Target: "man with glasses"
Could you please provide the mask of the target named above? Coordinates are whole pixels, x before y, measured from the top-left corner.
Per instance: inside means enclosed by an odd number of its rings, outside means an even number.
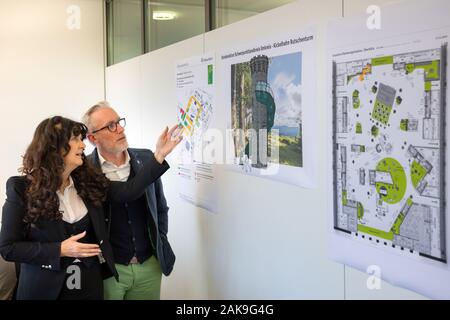
[[[168,210],[161,180],[159,179],[146,189],[143,195],[134,201],[122,204],[110,201],[105,209],[106,221],[119,278],[118,282],[112,277],[104,280],[105,300],[136,300],[159,299],[162,273],[167,276],[171,273],[176,258],[167,239],[168,227]],[[108,179],[115,181],[126,181],[134,176],[140,168],[144,160],[153,156],[161,163],[179,141],[166,143],[166,145],[157,145],[154,156],[150,150],[129,148],[124,129],[126,122],[125,118],[121,118],[107,102],[99,102],[88,110],[82,119],[89,131],[87,136],[89,140],[96,148],[87,158],[95,165],[102,169]],[[176,130],[176,126],[168,132],[167,127],[163,135],[169,136]]]

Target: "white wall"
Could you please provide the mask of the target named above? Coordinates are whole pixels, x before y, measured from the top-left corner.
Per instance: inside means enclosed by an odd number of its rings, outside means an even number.
[[[79,119],[87,107],[104,98],[104,71],[103,18],[102,0],[0,0],[0,104],[1,116],[0,135],[3,140],[2,155],[0,159],[0,202],[3,203],[5,198],[5,183],[8,177],[17,174],[17,170],[21,165],[21,156],[30,142],[34,131],[39,122],[48,117],[58,115]],[[80,30],[68,30],[67,19],[73,16],[66,11],[71,4],[80,7]]]
[[[325,185],[324,171],[319,169],[319,181],[317,190],[304,189],[260,178],[251,178],[245,175],[225,173],[220,183],[221,190],[220,213],[215,217],[208,217],[208,264],[210,272],[210,294],[212,298],[265,299],[269,298],[282,299],[297,299],[312,298],[339,299],[343,298],[343,267],[327,259],[326,227],[328,222],[326,211],[326,204],[323,200]],[[317,53],[319,57],[325,53],[324,29],[327,19],[339,17],[341,12],[341,0],[328,0],[324,1],[299,1],[205,34],[205,51],[219,51],[223,48],[236,46],[295,30],[301,30],[313,24],[319,26],[316,36],[317,44]],[[325,64],[319,63],[317,73],[317,104],[323,106],[325,102],[322,92],[325,92]],[[319,148],[319,168],[325,166],[325,148]],[[317,140],[325,142],[325,129],[317,131]],[[324,119],[324,108],[320,108],[318,118]],[[223,109],[228,106],[218,101],[217,109]],[[219,254],[222,250],[230,253],[226,256]]]
[[[224,48],[230,48],[292,30],[301,30],[310,25],[317,25],[317,105],[319,116],[317,127],[317,142],[320,147],[318,161],[320,170],[318,188],[312,191],[272,181],[230,172],[220,171],[219,214],[212,215],[179,199],[176,193],[176,172],[174,168],[164,175],[163,180],[170,209],[169,237],[178,258],[172,275],[163,281],[162,297],[174,299],[313,299],[317,298],[326,299],[420,299],[424,297],[382,282],[381,290],[371,291],[366,288],[367,275],[328,260],[327,247],[328,214],[326,202],[327,183],[326,172],[326,57],[326,29],[329,19],[341,18],[343,8],[346,15],[364,12],[369,4],[382,5],[393,1],[346,0],[343,7],[343,0],[300,0],[287,5],[190,39],[111,67],[107,69],[107,99],[125,115],[134,119],[127,129],[132,136],[131,143],[140,146],[152,147],[160,130],[176,121],[175,73],[174,66],[175,61],[205,52],[214,51],[219,52]],[[226,106],[219,101],[216,107],[220,114]]]

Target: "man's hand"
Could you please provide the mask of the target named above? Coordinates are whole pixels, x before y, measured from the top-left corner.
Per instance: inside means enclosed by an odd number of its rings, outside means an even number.
[[[183,129],[176,125],[169,130],[167,126],[158,139],[156,146],[156,149],[154,154],[156,159],[159,163],[163,163],[166,156],[182,141],[182,137]]]
[[[61,257],[68,257],[81,258],[90,257],[98,255],[101,251],[98,244],[88,244],[76,242],[87,234],[85,230],[84,232],[73,236],[65,240],[61,244],[61,254],[60,252]]]

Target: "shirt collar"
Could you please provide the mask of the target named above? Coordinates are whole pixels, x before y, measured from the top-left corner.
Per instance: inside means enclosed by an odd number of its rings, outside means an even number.
[[[102,166],[106,163],[111,165],[116,166],[116,165],[106,160],[100,153],[98,149],[97,148],[97,152],[99,159],[101,167]],[[126,154],[125,163],[122,165],[128,165],[130,161],[130,156],[128,150],[125,150],[125,156]]]
[[[74,182],[71,176],[69,176],[69,185],[66,187],[69,188],[74,187]]]
[[[69,176],[69,185],[65,188],[63,193],[61,193],[61,192],[58,188],[57,193],[62,194],[66,192],[68,190],[72,188],[74,188],[74,182],[71,176]]]

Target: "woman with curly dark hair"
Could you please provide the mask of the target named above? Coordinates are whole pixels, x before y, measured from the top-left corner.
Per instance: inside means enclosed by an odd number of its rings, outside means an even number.
[[[22,176],[12,177],[7,181],[7,199],[3,207],[0,241],[0,252],[5,260],[21,263],[17,294],[17,299],[103,299],[103,278],[113,275],[117,278],[117,272],[114,266],[112,251],[105,228],[105,221],[102,204],[108,198],[121,202],[131,201],[141,196],[145,188],[161,176],[169,167],[162,157],[150,159],[136,176],[127,182],[110,182],[99,169],[95,169],[85,158],[83,141],[88,133],[85,125],[56,115],[40,123],[23,158]],[[164,158],[179,142],[181,137],[171,138],[172,131],[165,131],[159,138],[157,147],[164,149]]]

